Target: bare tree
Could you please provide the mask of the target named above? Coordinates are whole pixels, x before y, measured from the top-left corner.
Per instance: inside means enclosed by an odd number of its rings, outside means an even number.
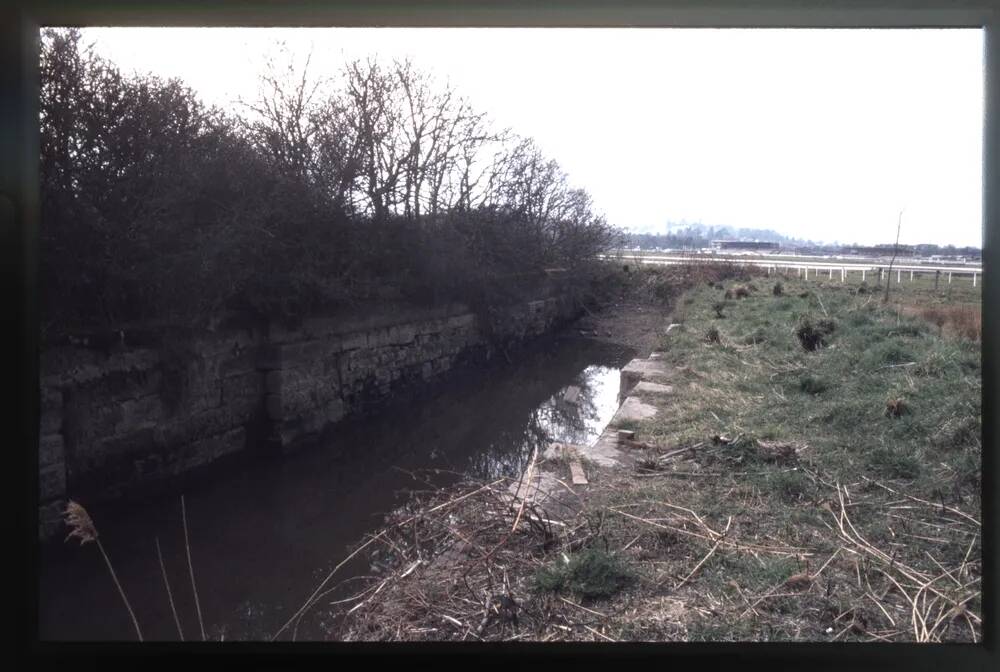
[[[317,172],[314,149],[314,142],[317,132],[318,94],[322,81],[310,78],[309,70],[312,54],[307,55],[304,65],[297,71],[293,57],[283,46],[278,57],[268,59],[265,70],[261,75],[258,97],[254,102],[240,101],[244,108],[253,113],[250,119],[244,119],[243,124],[256,146],[286,172],[300,179],[312,179]]]

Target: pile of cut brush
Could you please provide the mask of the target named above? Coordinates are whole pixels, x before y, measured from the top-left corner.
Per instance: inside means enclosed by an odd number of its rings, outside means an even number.
[[[287,631],[293,639],[300,620],[308,611],[322,611],[334,625],[328,638],[343,641],[385,641],[448,640],[465,641],[587,639],[595,613],[557,595],[538,578],[550,579],[553,567],[570,566],[569,555],[595,545],[601,533],[585,515],[578,513],[579,520],[552,520],[546,511],[544,495],[517,497],[521,485],[517,479],[502,478],[486,484],[465,481],[453,487],[432,492],[390,516],[381,531],[371,535],[347,559],[365,554],[380,573],[363,579],[363,587],[351,597],[322,604],[337,587],[326,589],[338,566],[274,638]]]

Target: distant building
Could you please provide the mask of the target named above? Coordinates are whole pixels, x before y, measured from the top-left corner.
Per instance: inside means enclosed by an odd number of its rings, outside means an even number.
[[[842,253],[847,254],[863,256],[893,256],[894,245],[882,244],[884,245],[866,246],[846,246],[842,249]],[[897,256],[915,256],[915,251],[911,246],[901,245],[898,247]]]
[[[780,249],[780,244],[775,242],[750,241],[736,240],[712,240],[712,248],[718,250],[725,250],[729,251],[736,250],[759,251],[776,251]]]

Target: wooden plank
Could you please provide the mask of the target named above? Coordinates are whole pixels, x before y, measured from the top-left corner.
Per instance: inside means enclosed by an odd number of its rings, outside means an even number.
[[[568,459],[572,482],[575,485],[585,485],[589,483],[584,472],[583,467],[576,449],[570,446],[564,446],[564,453]]]

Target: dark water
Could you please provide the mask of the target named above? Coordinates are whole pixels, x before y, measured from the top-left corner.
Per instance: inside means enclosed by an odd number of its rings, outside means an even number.
[[[298,609],[330,569],[347,556],[364,534],[380,526],[383,514],[404,504],[412,491],[454,483],[462,474],[487,479],[521,474],[533,451],[554,440],[587,443],[595,439],[617,408],[619,370],[633,353],[624,348],[579,338],[550,339],[521,353],[513,364],[455,374],[451,380],[419,398],[387,405],[369,420],[345,423],[317,446],[283,458],[248,461],[220,474],[183,484],[174,493],[143,502],[89,507],[104,544],[147,640],[178,639],[154,543],[159,537],[165,568],[186,640],[201,639],[185,553],[179,494],[184,492],[195,578],[208,639],[266,639]],[[43,640],[135,640],[133,625],[96,546],[71,543],[42,549],[39,602],[40,635]],[[297,639],[323,639],[326,629],[319,609],[301,622]],[[372,573],[367,559],[360,557],[337,572],[338,580]],[[559,401],[570,384],[581,388],[578,405]],[[336,594],[350,593],[350,583]]]

